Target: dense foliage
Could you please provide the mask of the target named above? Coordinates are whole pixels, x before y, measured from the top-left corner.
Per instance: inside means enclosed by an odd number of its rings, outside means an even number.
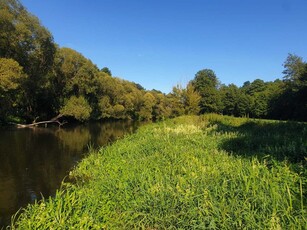
[[[39,20],[25,9],[18,0],[0,0],[0,7],[0,121],[9,121],[16,120],[31,121],[37,118],[46,119],[61,115],[81,120],[109,118],[124,119],[137,119],[144,120],[159,119],[174,115],[171,104],[172,96],[168,96],[156,90],[146,91],[141,85],[111,76],[111,72],[106,66],[100,70],[96,65],[79,53],[69,48],[60,48],[54,43],[53,38],[49,31],[40,24]]]
[[[227,86],[219,83],[218,79],[212,70],[207,69],[199,71],[191,82],[202,97],[199,105],[202,113],[208,113],[213,112],[227,115],[240,116],[245,116],[257,118],[264,118],[290,120],[296,120],[307,121],[307,63],[303,62],[302,58],[290,53],[284,64],[285,69],[283,73],[285,74],[283,80],[278,79],[272,82],[264,82],[263,80],[257,79],[252,82],[246,81],[241,88],[233,84]]]
[[[211,114],[203,116],[186,116],[142,127],[138,132],[98,152],[92,151],[69,175],[75,183],[65,183],[60,191],[53,197],[28,206],[12,223],[12,229],[295,229],[302,230],[307,228],[306,210],[307,192],[306,161],[304,157],[307,153],[307,131],[306,124],[294,122],[281,122],[229,117]]]
[[[220,83],[213,70],[207,69],[198,71],[195,76],[186,87],[178,86],[174,87],[172,92],[167,95],[157,90],[146,91],[141,85],[112,76],[110,68],[105,67],[100,69],[88,59],[73,49],[61,47],[54,43],[51,33],[40,24],[39,20],[25,9],[18,0],[0,0],[0,121],[31,121],[35,119],[46,119],[61,115],[81,120],[110,118],[123,119],[156,120],[186,114],[208,113],[213,112],[236,116],[244,116],[264,118],[307,120],[307,64],[300,57],[290,54],[284,64],[284,79],[271,82],[265,82],[259,79],[252,82],[247,82],[241,87],[231,84],[227,86]],[[77,109],[72,111],[73,107],[77,102]]]

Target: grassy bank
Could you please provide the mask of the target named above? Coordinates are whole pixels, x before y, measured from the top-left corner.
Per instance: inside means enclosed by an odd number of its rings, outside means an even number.
[[[307,192],[306,166],[307,146],[307,125],[302,123],[292,123],[239,119],[214,115],[198,117],[182,117],[167,121],[142,127],[138,132],[112,145],[97,152],[92,152],[69,174],[75,183],[65,183],[55,197],[30,206],[23,211],[19,218],[14,220],[11,228],[30,229],[149,229],[307,229],[306,218]]]

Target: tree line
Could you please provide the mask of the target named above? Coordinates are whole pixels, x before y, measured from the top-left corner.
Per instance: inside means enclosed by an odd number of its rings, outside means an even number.
[[[91,119],[104,119],[108,118],[119,119],[156,120],[187,114],[218,113],[236,116],[247,116],[261,118],[306,120],[307,109],[306,96],[306,82],[307,64],[300,57],[290,54],[284,64],[284,79],[271,82],[265,82],[259,79],[252,82],[247,82],[241,87],[231,84],[226,86],[220,83],[213,70],[205,69],[197,72],[194,78],[185,86],[176,85],[170,94],[166,94],[156,90],[146,90],[139,84],[121,79],[113,76],[109,68],[105,67],[100,69],[91,61],[78,52],[72,49],[58,46],[54,41],[52,35],[40,22],[38,18],[28,12],[18,0],[0,0],[0,122],[30,122],[36,119],[49,119],[53,117],[64,117],[84,121]]]
[[[274,81],[265,82],[261,79],[257,79],[252,82],[246,81],[240,88],[233,84],[225,85],[220,83],[214,72],[209,69],[205,69],[198,72],[190,83],[192,84],[201,97],[199,104],[200,108],[200,113],[207,113],[209,112],[235,116],[244,116],[258,118],[262,118],[284,120],[290,120],[307,121],[307,64],[300,56],[289,54],[284,64],[283,79],[277,79]]]

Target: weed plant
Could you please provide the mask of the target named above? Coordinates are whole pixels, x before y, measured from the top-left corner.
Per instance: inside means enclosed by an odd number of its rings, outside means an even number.
[[[99,151],[92,151],[69,175],[75,183],[66,182],[54,197],[30,205],[12,220],[11,228],[28,229],[178,229],[307,229],[306,214],[306,187],[307,125],[303,123],[296,123],[256,120],[245,118],[234,118],[211,114],[204,116],[188,116],[142,127],[138,132]]]

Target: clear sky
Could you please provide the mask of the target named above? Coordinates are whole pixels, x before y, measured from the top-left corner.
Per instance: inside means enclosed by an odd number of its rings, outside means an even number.
[[[71,47],[93,61],[99,68],[108,67],[114,76],[138,83],[147,89],[156,89],[168,93],[176,83],[184,84],[193,79],[197,71],[207,68],[212,69],[222,83],[228,84],[233,83],[240,86],[246,81],[252,81],[257,78],[269,81],[282,77],[283,65],[288,53],[295,53],[306,61],[307,57],[307,0],[301,0],[133,0],[21,0],[22,4],[33,14],[39,18],[44,26],[50,30],[54,37],[55,42],[62,47]]]

